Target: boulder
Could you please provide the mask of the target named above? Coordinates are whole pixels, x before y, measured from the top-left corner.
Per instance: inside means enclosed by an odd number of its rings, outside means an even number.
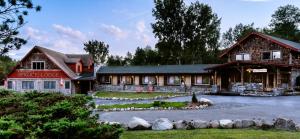
[[[222,128],[228,128],[226,129],[231,128],[233,127],[233,121],[232,120],[224,119],[223,120],[219,120],[220,126]]]
[[[218,120],[214,120],[209,122],[209,127],[214,128],[219,128],[220,126],[220,124]]]
[[[173,129],[173,123],[166,118],[159,118],[161,119],[156,119],[154,122],[152,126],[152,130],[168,130]]]
[[[277,118],[275,121],[274,126],[276,129],[285,130],[296,130],[296,125],[293,120],[292,120],[285,118]]]
[[[236,120],[234,120],[233,123],[233,127],[236,128],[243,128],[242,120],[238,119]]]
[[[183,120],[180,120],[173,123],[174,124],[174,128],[177,129],[190,129],[191,128],[189,123],[187,121]]]
[[[251,127],[255,125],[255,122],[252,120],[244,119],[246,120],[242,120],[242,128],[247,128]]]
[[[300,124],[296,124],[295,128],[298,133],[300,130]]]
[[[200,105],[206,105],[210,106],[214,104],[213,103],[211,100],[204,98],[200,98],[199,101]]]
[[[137,117],[133,117],[129,122],[128,125],[128,129],[133,130],[145,130],[150,128],[151,126],[151,124],[145,120],[141,118]]]
[[[204,128],[208,128],[209,127],[209,123],[206,121],[198,120],[194,120],[196,121],[192,121],[191,124],[192,127],[198,129]]]
[[[262,123],[261,128],[264,129],[270,129],[274,127],[274,122],[272,121],[262,120]]]

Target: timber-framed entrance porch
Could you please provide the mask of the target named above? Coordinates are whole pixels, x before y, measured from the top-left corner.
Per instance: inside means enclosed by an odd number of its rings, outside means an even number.
[[[258,90],[255,91],[271,91],[275,88],[291,88],[291,69],[290,65],[280,64],[274,64],[262,62],[256,62],[238,61],[230,62],[225,64],[217,65],[206,69],[214,73],[214,84],[218,85],[221,91],[231,91],[233,85],[247,86],[256,85],[260,87],[254,87]]]

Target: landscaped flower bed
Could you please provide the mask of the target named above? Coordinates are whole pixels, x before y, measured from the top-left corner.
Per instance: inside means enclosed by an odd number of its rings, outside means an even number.
[[[158,99],[163,99],[176,97],[192,95],[188,93],[180,93],[162,92],[97,92],[92,96],[95,98],[109,100],[141,100]]]

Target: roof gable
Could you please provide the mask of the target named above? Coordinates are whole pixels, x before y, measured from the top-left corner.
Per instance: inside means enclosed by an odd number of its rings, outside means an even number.
[[[236,43],[232,46],[228,48],[222,53],[221,54],[219,57],[223,57],[224,56],[234,48],[238,46],[243,42],[253,35],[258,36],[262,38],[270,41],[277,44],[282,47],[293,50],[293,51],[300,52],[300,43],[298,43],[284,39],[268,35],[261,33],[255,32],[253,32],[249,34]]]

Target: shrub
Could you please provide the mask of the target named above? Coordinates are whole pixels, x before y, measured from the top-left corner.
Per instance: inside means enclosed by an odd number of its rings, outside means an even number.
[[[161,103],[160,101],[154,101],[153,104],[154,107],[160,107]]]
[[[35,91],[22,94],[12,93],[13,92],[0,91],[0,118],[0,138],[41,138],[45,139],[56,138],[72,139],[87,138],[91,139],[98,138],[109,138],[113,139],[119,137],[122,131],[121,125],[109,125],[97,123],[98,116],[91,116],[93,103],[91,102],[91,98],[83,95],[65,96],[58,93],[39,93]]]
[[[195,93],[193,93],[192,98],[192,103],[198,103],[198,100]]]

